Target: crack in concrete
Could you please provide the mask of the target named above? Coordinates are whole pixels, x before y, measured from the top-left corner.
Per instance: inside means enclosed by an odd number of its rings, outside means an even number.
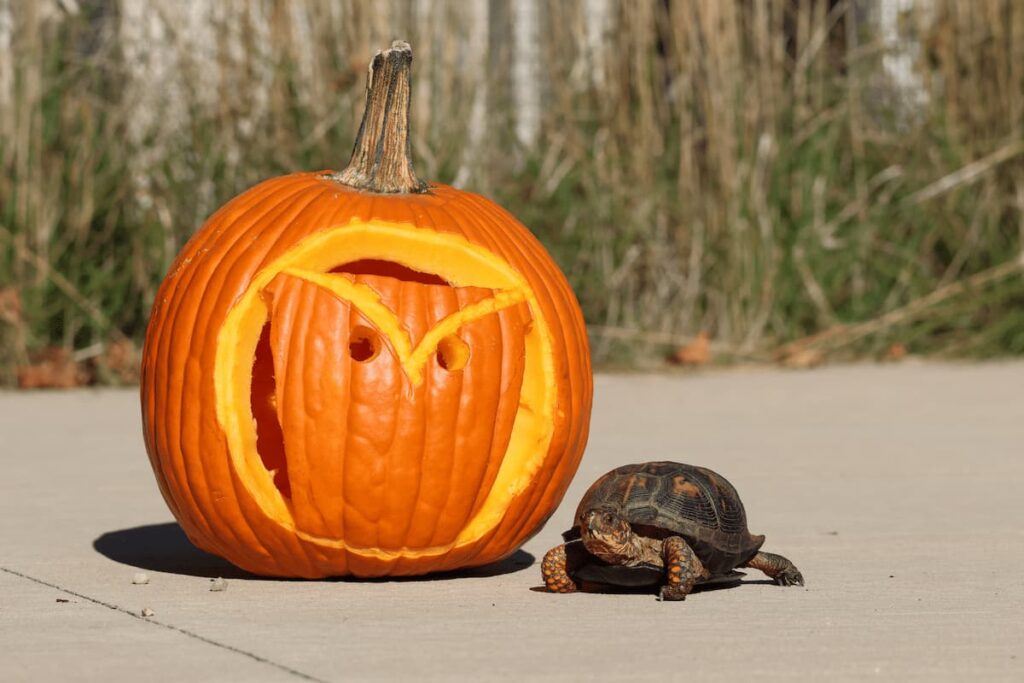
[[[149,617],[144,617],[123,607],[95,598],[85,595],[61,586],[0,565],[0,571],[54,589],[83,600],[132,617],[140,621],[169,630],[174,631],[196,640],[249,658],[260,663],[276,668],[300,679],[317,683],[328,683],[328,682],[253,653],[212,639],[180,627]]]

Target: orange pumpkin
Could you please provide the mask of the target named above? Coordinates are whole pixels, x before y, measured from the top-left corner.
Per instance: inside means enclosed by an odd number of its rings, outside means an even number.
[[[344,172],[299,173],[266,181],[237,197],[214,214],[181,252],[158,292],[146,336],[141,391],[146,445],[162,494],[188,536],[198,546],[257,574],[298,577],[410,575],[490,563],[509,555],[531,536],[556,508],[578,466],[587,439],[592,383],[585,327],[570,286],[539,242],[507,212],[481,196],[416,179],[409,157],[407,132],[411,50],[398,43],[374,57],[367,89],[367,108],[349,167]]]

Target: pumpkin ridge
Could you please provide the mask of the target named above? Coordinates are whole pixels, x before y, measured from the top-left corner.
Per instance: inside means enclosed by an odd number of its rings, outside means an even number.
[[[497,226],[492,214],[492,202],[473,193],[466,193],[467,212],[482,224],[481,228],[489,231]],[[516,266],[529,271],[528,280],[548,282],[547,274],[543,274],[533,265],[534,261],[524,250],[534,246],[527,241],[521,242],[510,240],[511,246],[519,257],[521,264]],[[542,480],[534,480],[531,492],[523,492],[527,497],[524,503],[525,509],[536,510],[536,501],[549,494],[548,487],[551,481],[557,481],[556,472],[550,472],[548,476]],[[523,533],[523,529],[535,524],[534,512],[520,518],[520,523],[507,530],[510,538],[517,538]],[[558,298],[550,291],[546,289],[542,292],[535,289],[539,300],[543,295],[555,310],[558,320],[567,320],[558,306]],[[516,232],[527,234],[530,240],[536,240],[528,230],[512,217],[507,215],[505,217],[522,229]],[[563,352],[567,352],[564,336],[553,330],[552,336],[559,338]],[[556,397],[559,404],[555,406],[556,413],[561,405],[561,396]],[[579,458],[571,465],[573,472],[578,465]],[[555,444],[551,444],[548,448],[555,450]],[[566,418],[572,418],[567,413]]]
[[[204,289],[193,325],[204,331],[204,335],[211,334],[208,319],[216,311],[228,307],[221,301],[225,294],[219,282],[239,278],[238,261],[247,256],[255,261],[262,261],[272,244],[262,243],[263,253],[259,253],[259,247],[239,250],[237,246],[255,225],[264,225],[259,231],[266,238],[266,228],[282,221],[282,215],[302,216],[316,204],[323,193],[300,178],[299,189],[284,202],[250,218],[244,228],[233,233],[236,239],[224,250],[226,254],[238,252],[237,258],[212,273],[204,282]],[[259,547],[259,552],[270,555],[281,550],[270,547],[266,543],[275,543],[275,539],[264,538],[256,531],[260,520],[254,520],[246,512],[240,499],[250,494],[233,475],[230,479],[230,491],[221,491],[226,495],[231,495],[235,502],[237,513],[231,512],[232,523],[228,525],[227,532],[236,539],[243,537],[248,538]],[[222,465],[209,459],[200,458],[205,478],[210,478],[209,468]],[[200,445],[196,444],[194,452],[201,452]],[[217,274],[223,276],[218,280]]]
[[[403,437],[404,419],[402,402],[393,395],[387,405],[392,415],[390,437],[386,445],[379,448],[377,459],[383,463],[380,474],[374,481],[375,498],[380,502],[380,508],[372,524],[373,547],[384,548],[391,547],[391,543],[385,542],[381,536],[391,531],[387,526],[398,512],[390,508],[389,497],[396,447],[407,441]],[[389,282],[394,307],[385,306],[393,311],[396,328],[400,329],[411,348],[411,336],[402,323],[407,295],[418,290],[410,290],[403,281]],[[399,393],[404,391],[405,382],[400,371],[395,378]],[[412,389],[413,395],[420,394],[418,403],[422,406],[423,396],[423,387],[417,386]],[[396,558],[388,558],[384,560],[392,566]],[[417,441],[413,441],[417,449],[421,444]],[[398,361],[402,367],[402,358],[399,354]]]
[[[461,515],[454,532],[439,527],[439,523],[445,519],[445,512],[451,503],[452,497],[457,490],[454,484],[453,477],[459,462],[459,454],[463,449],[457,436],[452,441],[447,466],[447,472],[443,480],[445,484],[444,494],[432,515],[434,522],[428,545],[433,547],[445,542],[456,542],[460,533],[473,518],[475,511],[471,509]],[[466,383],[466,373],[459,373],[459,399],[455,403],[455,411],[448,421],[456,435],[460,433],[459,427],[464,413],[464,403],[462,398]],[[441,228],[431,211],[432,205],[426,205],[415,217],[416,227],[423,227],[426,221],[435,232],[442,232]],[[454,310],[462,311],[471,295],[467,290],[460,288],[451,288],[454,301]],[[444,232],[459,236],[463,239],[468,239],[456,222],[450,221],[444,225]],[[481,477],[486,476],[487,466],[481,468]],[[488,452],[488,460],[494,457]]]
[[[466,381],[466,375],[459,372],[460,391],[454,412],[449,423],[454,435],[448,477],[448,482],[442,504],[435,519],[440,520],[444,518],[444,510],[448,509],[453,494],[452,473],[456,469],[460,448],[460,444],[458,439],[460,420],[464,412],[464,403],[462,399],[462,390]],[[456,310],[464,310],[465,299],[469,298],[468,293],[461,293],[457,290],[453,290]],[[451,535],[453,539],[457,538],[459,531],[467,525],[472,518],[472,509],[462,514],[458,525],[459,529],[455,534]],[[435,523],[431,541],[432,545],[439,543],[438,537],[440,531]],[[486,466],[481,469],[481,475],[486,472]],[[489,452],[488,459],[492,458],[493,454]]]
[[[454,221],[461,226],[465,226],[467,217],[473,229],[467,232],[486,245],[489,250],[507,257],[508,250],[521,258],[525,264],[527,260],[516,241],[508,238],[501,240],[493,230],[493,223],[470,201],[474,195],[468,192],[458,204],[452,202],[445,205],[445,210],[451,215],[453,209],[457,207],[462,216]],[[483,496],[481,506],[486,503],[501,471],[507,454],[503,452],[495,477],[487,491]],[[489,543],[481,543],[471,552],[470,557],[477,558],[484,554],[483,563],[492,560],[485,554]],[[533,279],[530,272],[524,273],[523,264],[510,260],[510,265],[532,285]],[[528,493],[528,490],[522,490],[509,501],[506,513],[517,504],[517,499]],[[492,539],[500,535],[505,523],[500,521],[493,529]],[[539,305],[543,307],[540,297],[545,293],[533,289]],[[541,468],[550,453],[545,453],[536,467]]]
[[[503,255],[503,245],[492,235],[487,231],[477,231],[467,230],[465,219],[455,216],[452,210],[460,207],[448,197],[443,197],[442,203],[434,207],[434,211],[445,215],[448,219],[443,223],[453,227],[459,235],[466,239],[474,238],[478,243],[492,253]],[[493,463],[493,469],[491,463],[485,468],[482,478],[478,484],[474,501],[471,507],[471,519],[477,514],[486,501],[497,478],[506,455],[509,444],[509,439],[504,439],[505,447],[495,456],[492,444],[491,459]],[[432,217],[432,221],[435,225],[439,222]]]
[[[488,479],[489,472],[496,474],[508,451],[507,445],[499,451],[494,448],[494,436],[504,403],[499,384],[492,381],[481,387],[481,377],[493,377],[492,367],[503,363],[496,349],[480,346],[478,341],[473,361],[458,373],[463,387],[455,403],[455,410],[450,419],[452,431],[451,464],[452,471],[438,518],[445,522],[435,528],[431,541],[435,545],[458,539],[465,529],[472,524],[478,511],[470,501],[453,499],[453,493],[469,490],[488,493],[494,478]],[[474,339],[479,335],[478,326],[496,326],[495,318],[501,315],[500,311],[493,316],[476,317],[458,329],[472,349]],[[456,291],[456,310],[469,311],[489,299],[480,299],[472,292]],[[487,425],[486,435],[479,431],[482,425]],[[476,400],[467,400],[467,391]],[[474,462],[474,455],[485,460]]]
[[[291,283],[278,289],[274,278],[260,293],[263,297],[271,289],[273,299],[267,305],[267,315],[271,325],[271,347],[275,368],[275,392],[278,407],[277,418],[284,434],[284,458],[289,470],[292,494],[290,500],[282,496],[283,502],[296,524],[311,524],[304,516],[315,515],[322,520],[323,514],[315,503],[316,496],[311,484],[314,476],[305,457],[299,457],[296,451],[304,453],[308,439],[307,421],[301,415],[295,415],[298,410],[296,386],[303,387],[308,379],[304,370],[313,364],[307,364],[307,346],[290,333],[291,329],[308,331],[315,312],[315,305],[311,303],[314,292],[303,284]]]
[[[267,236],[267,228],[282,222],[286,227],[301,218],[308,220],[319,215],[319,202],[327,192],[323,189],[305,181],[301,186],[301,191],[292,196],[292,201],[281,205],[276,213],[268,212],[252,220],[245,231],[238,231],[237,238],[227,249],[225,253],[239,252],[234,260],[222,261],[220,266],[205,283],[207,288],[197,312],[195,323],[206,335],[210,335],[209,317],[215,311],[230,309],[238,300],[241,294],[234,294],[230,304],[222,303],[228,294],[219,283],[232,278],[250,282],[275,245],[281,238],[287,227],[271,238]],[[255,521],[243,512],[238,518],[243,528],[230,527],[233,534],[244,533],[251,535],[266,553],[272,551],[259,540]],[[260,245],[262,250],[253,246],[240,251],[234,247],[257,225],[262,225],[258,232],[268,241]],[[240,481],[234,476],[231,480],[232,492],[236,501],[251,493],[245,488],[239,489]],[[252,264],[244,267],[238,264],[247,256],[252,260]],[[211,292],[217,292],[211,300],[207,295]],[[282,220],[287,215],[293,216],[289,221]],[[223,274],[218,282],[217,274]]]
[[[165,438],[169,439],[168,447],[181,455],[172,469],[175,478],[190,481],[197,472],[205,483],[210,477],[202,463],[196,467],[190,466],[187,454],[192,446],[187,446],[190,435],[184,432],[187,424],[185,402],[185,385],[176,378],[166,383],[170,391],[164,398],[168,405],[177,405],[179,432],[175,437],[165,431]],[[178,270],[171,281],[173,289],[165,296],[168,300],[177,301],[179,287],[189,288],[197,278],[204,279],[204,288],[209,286],[209,281],[215,273],[205,274],[203,262],[190,261],[188,265],[196,264],[186,271]],[[177,489],[189,497],[188,509],[200,516],[201,528],[208,530],[207,544],[212,542],[213,517],[218,515],[216,506],[199,505],[193,487],[178,485]],[[268,196],[266,203],[253,204],[263,210],[251,218],[253,223],[264,219],[276,211],[283,211],[301,199],[305,188],[300,188],[277,203],[273,203]],[[198,308],[190,311],[177,304],[171,315],[164,317],[172,329],[180,325],[193,326],[197,324],[200,312]],[[169,367],[174,357],[173,350],[179,342],[171,335],[161,334],[160,338],[165,342],[158,352],[160,358],[167,359],[165,367]],[[244,228],[236,231],[236,239],[229,245],[232,249],[244,236]],[[238,541],[232,526],[218,523],[218,528],[227,526],[231,535]],[[190,355],[192,345],[190,339],[188,345]],[[218,539],[214,547],[222,546]],[[200,491],[205,491],[205,487],[199,487]],[[198,432],[191,436],[200,437]],[[188,322],[183,323],[183,315]]]
[[[352,412],[358,401],[350,400],[345,458],[348,471],[359,473],[368,468],[356,459],[366,457],[366,446],[361,447],[354,441],[356,436],[371,444],[374,464],[382,464],[379,473],[369,471],[359,488],[372,489],[375,506],[372,511],[361,509],[363,505],[355,505],[355,521],[362,521],[362,530],[345,527],[345,539],[364,539],[345,542],[347,549],[354,544],[381,546],[381,527],[383,518],[387,516],[387,489],[390,466],[390,457],[401,428],[400,406],[393,397],[382,407],[390,415],[385,425],[377,421],[376,426],[382,432],[373,439],[367,439],[367,425],[362,423],[358,433],[353,424],[362,422],[358,412]],[[353,398],[359,398],[369,385],[363,369],[350,362],[348,376],[352,386],[351,393]],[[382,290],[380,297],[401,301],[402,283],[389,281],[377,284]],[[399,304],[393,313],[396,327],[404,334],[402,338],[408,340],[408,335],[398,322]],[[368,318],[361,310],[353,307],[350,315],[354,318],[358,315]],[[402,380],[400,373],[396,373],[394,383],[401,392]],[[394,337],[387,335],[394,349]],[[385,442],[383,429],[386,425],[387,437]],[[401,357],[396,352],[396,358],[400,365]],[[376,199],[371,197],[370,203],[375,205]],[[346,478],[346,493],[349,488]],[[362,561],[354,557],[355,562]]]
[[[410,538],[413,532],[413,524],[418,514],[422,514],[418,509],[420,493],[423,489],[424,466],[427,461],[429,422],[428,422],[433,386],[433,379],[431,373],[423,373],[423,395],[429,399],[422,403],[421,416],[424,423],[424,436],[416,445],[417,457],[409,459],[415,464],[416,472],[412,480],[414,484],[414,489],[409,499],[411,503],[406,509],[402,517],[402,529],[398,535],[402,538],[402,545],[411,545]],[[426,301],[429,301],[434,290],[410,286],[411,292],[425,301],[417,309],[423,311],[427,310]],[[430,316],[426,316],[428,321],[424,325],[428,325]],[[402,562],[401,558],[395,562]]]
[[[482,472],[473,489],[477,492],[468,511],[471,517],[477,513],[488,495],[507,452],[512,430],[499,429],[498,420],[503,418],[502,396],[499,396],[495,417],[489,441],[490,453],[488,465]],[[497,314],[498,335],[495,342],[501,345],[500,364],[496,381],[499,387],[505,386],[506,376],[511,373],[514,384],[510,390],[514,395],[517,412],[522,390],[522,376],[514,367],[509,368],[508,355],[515,352],[506,341],[509,335],[509,329],[512,324],[511,318],[517,315],[521,317],[522,306],[507,310],[507,315]],[[511,418],[514,423],[515,414]]]
[[[453,437],[450,442],[442,447],[433,442],[430,418],[437,398],[430,395],[430,387],[425,387],[424,392],[429,398],[423,403],[424,417],[424,443],[416,445],[421,454],[417,491],[417,505],[420,493],[423,489],[423,467],[429,463],[435,475],[430,489],[442,484],[445,494],[436,496],[442,503],[438,505],[432,505],[430,532],[423,544],[427,547],[434,547],[444,543],[439,537],[452,541],[456,538],[458,530],[453,533],[447,527],[441,528],[444,518],[444,513],[453,488],[456,475],[456,462],[458,447],[457,439]],[[441,319],[460,310],[460,305],[457,288],[449,287],[447,291],[449,295]],[[423,311],[423,328],[428,330],[436,326],[438,317],[436,305],[425,305]],[[447,423],[443,431],[448,432],[454,426],[459,407],[456,403],[455,415],[447,416]],[[405,539],[408,544],[413,520],[410,513]],[[424,372],[424,382],[432,382],[432,372]],[[458,377],[460,397],[463,389],[463,376]],[[427,460],[428,453],[434,457],[441,456],[438,460]],[[430,296],[424,292],[424,296],[429,302]],[[411,506],[410,510],[415,514],[416,508]]]
[[[430,547],[436,545],[436,532],[443,508],[423,501],[424,490],[436,487],[436,483],[429,487],[424,487],[424,478],[429,476],[428,465],[436,473],[437,467],[428,460],[429,422],[424,429],[424,441],[419,447],[421,457],[417,462],[417,471],[415,488],[405,520],[404,543],[408,545],[414,535],[423,536],[425,540],[416,544]],[[437,229],[433,225],[428,227],[423,225],[422,216],[409,205],[404,204],[400,207],[405,211],[405,219],[418,229]],[[451,477],[455,455],[453,448],[448,454],[446,469],[443,476],[437,475],[439,479],[445,483],[445,498],[449,497],[452,486]],[[424,374],[424,391],[428,397],[431,393],[433,381],[429,372]],[[449,283],[449,287],[445,291],[456,299],[454,308],[458,309],[457,289]],[[417,527],[425,527],[432,530],[427,536]],[[397,567],[408,560],[401,558],[395,561]],[[463,378],[459,375],[459,394],[461,395]],[[429,403],[424,403],[424,413],[429,412]]]

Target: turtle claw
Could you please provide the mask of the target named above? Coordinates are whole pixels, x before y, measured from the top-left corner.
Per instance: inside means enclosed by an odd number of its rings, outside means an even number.
[[[779,555],[765,552],[759,552],[743,566],[755,568],[765,573],[778,585],[783,586],[804,585],[804,579],[801,573],[791,561]]]
[[[679,586],[662,586],[657,597],[657,601],[683,601],[686,597],[686,593],[681,590]]]
[[[682,601],[691,591],[696,581],[700,578],[708,576],[706,570],[692,549],[682,537],[673,536],[664,540],[662,550],[664,564],[666,568],[666,582],[659,591],[659,601]]]
[[[775,583],[780,586],[805,586],[804,579],[801,573],[794,567],[792,569],[783,572],[774,577]]]

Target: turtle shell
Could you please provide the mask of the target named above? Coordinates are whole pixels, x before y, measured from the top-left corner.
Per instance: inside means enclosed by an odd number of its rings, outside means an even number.
[[[712,576],[724,574],[745,563],[754,556],[764,541],[764,536],[749,534],[743,505],[734,487],[722,476],[706,468],[667,461],[626,465],[615,469],[598,479],[585,494],[576,511],[576,525],[565,535],[567,540],[579,537],[579,520],[584,513],[592,509],[607,509],[615,512],[629,522],[636,534],[662,539],[677,534],[685,539]]]

